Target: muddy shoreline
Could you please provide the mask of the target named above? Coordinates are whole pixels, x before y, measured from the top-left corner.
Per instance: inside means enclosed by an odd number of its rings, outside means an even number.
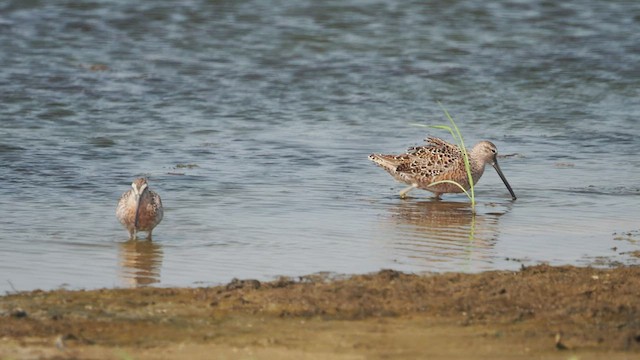
[[[21,292],[0,297],[0,358],[23,359],[111,358],[115,359],[210,358],[213,352],[220,358],[411,358],[430,356],[449,358],[568,358],[571,353],[585,359],[605,356],[615,359],[632,358],[640,354],[640,267],[630,266],[602,269],[539,265],[516,271],[496,271],[474,274],[412,275],[391,270],[339,279],[329,279],[319,276],[280,279],[276,281],[236,280],[224,286],[196,288],[150,288],[73,291],[62,290]]]

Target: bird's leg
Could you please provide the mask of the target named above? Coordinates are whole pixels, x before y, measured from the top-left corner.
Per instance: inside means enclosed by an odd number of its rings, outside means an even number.
[[[434,193],[434,195],[433,199],[437,201],[440,201],[441,199],[441,193]]]
[[[147,240],[150,241],[152,240],[152,230],[150,230],[149,232],[148,230]]]
[[[417,188],[417,184],[412,184],[412,185],[402,190],[399,194],[402,199],[406,198],[407,193],[416,188]]]
[[[136,231],[134,230],[130,230],[129,232],[130,236],[129,240],[136,240]]]

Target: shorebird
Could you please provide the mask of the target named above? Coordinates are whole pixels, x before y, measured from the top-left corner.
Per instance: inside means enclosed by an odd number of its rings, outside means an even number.
[[[148,232],[147,238],[151,241],[153,229],[161,222],[163,215],[163,208],[160,196],[149,189],[147,179],[145,178],[137,178],[131,183],[132,189],[123,193],[119,200],[116,211],[116,216],[120,222],[128,231],[130,235],[130,239],[137,239],[137,232]]]
[[[448,193],[459,193],[463,192],[461,188],[451,183],[431,184],[444,180],[450,180],[458,183],[467,191],[470,187],[464,161],[463,154],[460,148],[441,139],[433,137],[429,137],[425,140],[428,145],[412,147],[404,154],[396,155],[370,154],[369,159],[384,169],[397,180],[411,185],[400,192],[400,197],[404,198],[409,191],[418,188],[434,192],[436,200],[440,198],[441,194]],[[497,147],[489,141],[481,141],[468,152],[469,163],[474,185],[478,182],[484,171],[486,163],[493,166],[504,183],[515,201],[516,196],[500,168],[497,161]]]

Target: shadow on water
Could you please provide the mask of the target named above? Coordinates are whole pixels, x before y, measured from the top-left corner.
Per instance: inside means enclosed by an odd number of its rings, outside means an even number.
[[[123,285],[132,287],[145,286],[151,285],[160,282],[160,271],[162,263],[163,253],[162,246],[155,242],[143,240],[131,240],[119,244],[119,255],[120,271]]]
[[[472,270],[479,265],[475,262],[490,264],[494,256],[494,249],[499,233],[499,218],[509,210],[498,205],[491,205],[491,210],[473,212],[470,203],[462,202],[428,201],[403,201],[388,210],[391,215],[389,219],[402,229],[402,236],[398,238],[393,246],[411,262],[418,260],[432,266],[434,262],[447,263],[455,263],[467,268],[455,268],[459,270]]]

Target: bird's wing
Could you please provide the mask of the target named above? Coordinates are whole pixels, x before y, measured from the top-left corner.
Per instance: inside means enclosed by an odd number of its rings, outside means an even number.
[[[397,166],[396,171],[422,175],[423,176],[436,176],[445,173],[454,169],[461,165],[464,166],[463,157],[459,147],[449,143],[441,139],[433,137],[426,138],[428,144],[423,146],[410,147],[407,152],[408,160]]]

